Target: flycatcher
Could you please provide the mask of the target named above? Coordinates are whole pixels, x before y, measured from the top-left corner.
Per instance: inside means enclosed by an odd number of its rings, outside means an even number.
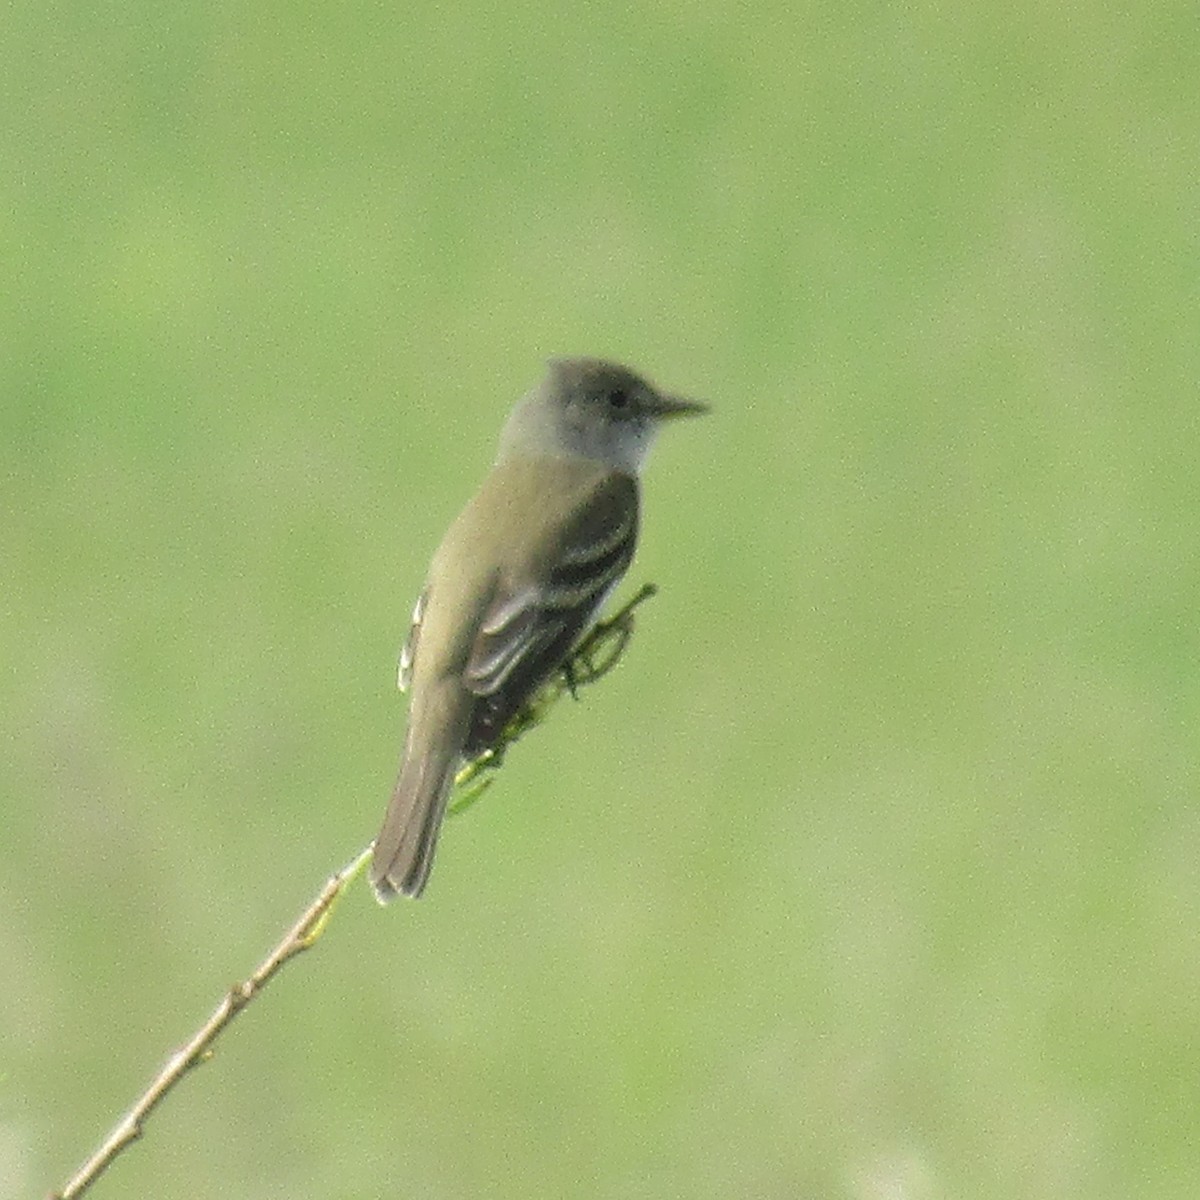
[[[669,418],[706,412],[706,405],[661,393],[634,372],[611,362],[583,358],[553,360],[544,381],[518,403],[503,429],[494,466],[476,494],[448,530],[431,563],[400,661],[399,684],[412,695],[402,766],[373,853],[369,879],[381,903],[399,894],[417,898],[426,885],[450,789],[459,767],[495,744],[508,722],[563,663],[597,617],[601,606],[634,556],[639,520],[638,477],[660,425]]]

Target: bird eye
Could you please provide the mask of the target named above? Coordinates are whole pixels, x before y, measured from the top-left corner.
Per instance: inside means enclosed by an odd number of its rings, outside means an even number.
[[[630,396],[626,391],[619,389],[615,389],[610,393],[609,398],[610,405],[615,409],[624,409],[630,404]]]

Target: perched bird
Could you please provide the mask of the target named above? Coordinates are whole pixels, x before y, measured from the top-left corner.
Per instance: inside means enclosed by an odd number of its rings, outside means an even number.
[[[426,886],[450,789],[458,768],[494,744],[512,717],[560,667],[596,619],[605,599],[624,574],[634,554],[639,524],[638,476],[662,422],[707,411],[703,404],[663,394],[628,368],[593,358],[552,360],[543,381],[516,405],[501,433],[496,461],[479,490],[452,524],[432,560],[400,661],[400,686],[412,695],[402,766],[373,853],[369,879],[381,903],[399,894],[417,898]]]

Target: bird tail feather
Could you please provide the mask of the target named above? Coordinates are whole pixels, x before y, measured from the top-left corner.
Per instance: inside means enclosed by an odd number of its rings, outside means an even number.
[[[446,684],[431,696],[412,714],[403,761],[375,846],[368,878],[380,903],[387,903],[398,895],[414,898],[421,896],[431,870],[437,840],[466,737],[471,698],[457,685]]]

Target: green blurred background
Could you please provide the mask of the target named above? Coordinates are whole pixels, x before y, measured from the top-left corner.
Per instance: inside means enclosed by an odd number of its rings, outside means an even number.
[[[643,549],[629,579],[662,584],[619,671],[516,750],[487,801],[448,827],[427,899],[381,911],[360,885],[315,953],[283,975],[96,1189],[96,1196],[267,1197],[1189,1197],[1200,1195],[1200,882],[1197,481],[1200,290],[1200,33],[1193,3],[960,5],[662,3],[655,5],[51,4],[0,16],[0,514],[3,751],[0,776],[0,1196],[35,1195],[61,1184],[173,1048],[256,961],[327,875],[376,832],[404,728],[393,664],[432,545],[485,469],[502,416],[554,353],[608,354],[715,405],[715,416],[664,437],[648,478]]]

